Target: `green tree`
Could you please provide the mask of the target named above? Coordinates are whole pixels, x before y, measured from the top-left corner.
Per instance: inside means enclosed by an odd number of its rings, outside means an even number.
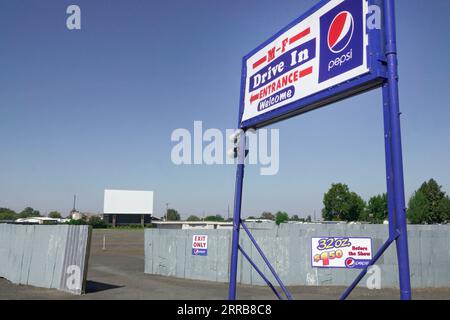
[[[67,222],[66,223],[66,224],[73,225],[85,225],[87,224],[86,220],[80,219],[76,220],[72,219]]]
[[[92,228],[97,229],[101,228],[103,229],[108,227],[107,223],[99,216],[91,216],[88,221],[88,224],[92,226]]]
[[[293,215],[290,219],[290,221],[300,221],[303,219],[300,219],[298,215]]]
[[[450,198],[447,196],[445,196],[440,202],[439,207],[438,207],[440,211],[444,213],[445,219],[446,221],[450,221]]]
[[[279,225],[282,223],[287,222],[289,220],[289,216],[286,212],[282,212],[280,211],[276,213],[275,220],[276,224]]]
[[[201,220],[198,216],[194,215],[190,215],[187,219],[187,221],[199,221]]]
[[[262,213],[260,218],[262,219],[271,220],[275,220],[275,216],[270,212],[264,212]]]
[[[39,217],[41,216],[39,211],[34,209],[30,207],[26,207],[23,211],[19,213],[19,218],[37,217]]]
[[[442,223],[450,218],[450,199],[442,189],[442,188],[433,178],[428,181],[423,183],[419,189],[413,194],[409,201],[407,213],[409,219],[411,223],[416,224],[426,223],[430,224],[437,223]]]
[[[0,220],[14,220],[18,218],[18,214],[14,211],[8,208],[0,208]]]
[[[379,195],[371,197],[368,202],[366,209],[361,215],[360,220],[375,223],[383,223],[386,218],[387,220],[388,214],[388,206],[387,195],[388,194],[384,193]]]
[[[177,210],[173,209],[168,209],[166,215],[167,222],[168,221],[178,221],[180,220],[180,216]]]
[[[203,220],[207,221],[209,221],[222,222],[226,220],[220,215],[211,216],[213,215],[209,216],[208,216]]]
[[[361,197],[354,192],[350,191],[347,185],[340,183],[332,184],[332,185],[328,192],[324,194],[323,202],[324,206],[322,210],[322,215],[325,220],[332,221],[357,221],[365,208],[365,202]]]
[[[307,216],[305,221],[307,222],[311,222],[312,220],[311,215],[309,215]]]
[[[442,202],[445,202],[447,197],[444,191],[442,191],[442,186],[439,185],[434,179],[430,179],[428,182],[424,182],[419,189],[425,196],[427,198],[429,206],[428,211],[428,223],[441,223],[447,219],[448,213],[442,210],[446,206],[442,207]]]
[[[56,219],[58,219],[62,218],[62,215],[57,211],[53,211],[49,213],[48,216],[48,217]]]
[[[409,200],[408,205],[407,215],[409,220],[412,224],[421,224],[427,222],[427,214],[429,206],[428,200],[424,194],[420,190],[416,190]]]

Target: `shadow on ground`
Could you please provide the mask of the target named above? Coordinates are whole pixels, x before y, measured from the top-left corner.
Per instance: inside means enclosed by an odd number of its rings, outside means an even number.
[[[94,293],[109,290],[125,287],[123,286],[113,285],[111,284],[88,280],[86,283],[86,293]]]

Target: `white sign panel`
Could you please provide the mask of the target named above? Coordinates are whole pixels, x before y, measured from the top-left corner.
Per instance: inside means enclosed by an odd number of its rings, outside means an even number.
[[[104,214],[153,214],[153,191],[144,191],[122,190],[104,190]]]
[[[280,34],[272,41],[254,53],[246,57],[245,64],[246,70],[242,122],[279,109],[287,105],[369,72],[367,56],[368,35],[366,31],[366,21],[365,17],[368,13],[368,2],[364,0],[331,0],[306,18]]]
[[[311,263],[312,267],[337,268],[363,268],[367,266],[372,258],[372,242],[371,238],[329,237],[313,237],[311,240]]]
[[[193,235],[192,248],[192,255],[199,256],[207,256],[208,242],[208,236],[206,235]]]

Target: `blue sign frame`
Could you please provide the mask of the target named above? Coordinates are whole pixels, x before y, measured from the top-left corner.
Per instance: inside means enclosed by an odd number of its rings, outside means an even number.
[[[387,77],[387,70],[385,59],[384,49],[382,45],[382,34],[381,30],[375,29],[367,29],[369,41],[367,49],[367,64],[369,71],[368,73],[293,102],[281,107],[244,121],[241,121],[244,109],[244,101],[247,69],[246,62],[249,58],[287,31],[317,11],[332,0],[323,0],[298,18],[293,21],[280,31],[243,57],[242,62],[241,85],[238,127],[245,130],[251,128],[257,129],[282,120],[316,109],[361,93],[380,87]],[[379,5],[379,1],[375,0],[368,0],[369,6],[375,4]]]
[[[251,119],[245,123],[241,124],[242,113],[245,84],[245,57],[243,62],[241,92],[238,127],[245,129],[240,131],[237,146],[243,152],[238,152],[238,161],[236,172],[232,241],[231,250],[229,286],[228,296],[230,300],[236,300],[238,253],[240,252],[262,278],[280,300],[282,296],[267,277],[263,273],[239,244],[239,235],[241,227],[247,234],[276,280],[288,300],[293,298],[289,291],[283,283],[241,218],[243,183],[244,177],[246,136],[244,131],[252,127],[257,128],[302,113],[309,111],[378,86],[382,87],[386,174],[386,179],[388,202],[389,237],[378,249],[369,263],[361,272],[341,296],[339,300],[345,300],[367,273],[369,268],[374,265],[389,247],[395,242],[397,251],[397,255],[400,295],[401,300],[411,300],[411,290],[406,212],[403,170],[403,163],[400,120],[399,85],[396,37],[395,0],[368,0],[369,6],[373,4],[383,8],[383,19],[384,23],[381,30],[368,30],[369,34],[368,63],[369,73],[335,86],[292,104],[291,108],[272,112],[272,116],[263,116]],[[287,28],[324,5],[331,0],[321,2],[314,8],[292,23]]]

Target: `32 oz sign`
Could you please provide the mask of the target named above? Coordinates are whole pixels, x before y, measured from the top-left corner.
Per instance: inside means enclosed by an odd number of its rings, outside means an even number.
[[[368,265],[372,258],[372,242],[371,238],[329,237],[313,237],[311,240],[311,263],[312,267],[335,268],[364,268]]]

